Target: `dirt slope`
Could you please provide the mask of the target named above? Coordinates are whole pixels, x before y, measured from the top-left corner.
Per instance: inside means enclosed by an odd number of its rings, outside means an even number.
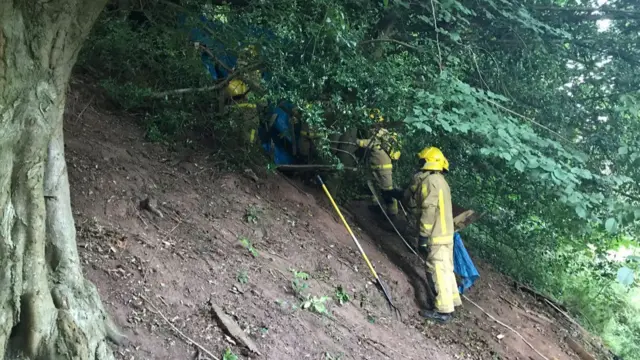
[[[382,296],[374,286],[347,233],[317,190],[293,185],[278,174],[258,173],[258,182],[243,174],[225,173],[209,166],[218,159],[207,157],[206,151],[173,153],[159,145],[146,143],[133,118],[103,110],[108,108],[93,89],[77,84],[69,96],[65,126],[67,156],[80,249],[87,277],[95,283],[117,323],[130,335],[131,345],[115,349],[122,359],[207,359],[170,327],[162,316],[190,338],[220,358],[227,347],[239,355],[247,352],[221,331],[212,314],[210,302],[222,307],[256,343],[263,359],[542,359],[513,333],[491,321],[480,310],[466,303],[452,324],[441,326],[423,322],[415,316],[424,293],[422,266],[409,256],[395,236],[373,225],[374,220],[363,204],[352,204],[350,222],[366,225],[366,232],[356,229],[365,250],[389,286],[404,318],[393,318]],[[513,291],[507,280],[480,263],[481,280],[467,295],[487,311],[511,325],[549,359],[572,359],[553,314],[539,307],[531,297]],[[329,317],[291,307],[299,303],[292,291],[293,269],[311,274],[305,294],[334,297],[336,286],[343,286],[352,300],[340,307],[335,299],[328,303]],[[163,217],[139,208],[139,201],[150,195]],[[247,239],[257,252],[254,257],[239,239]],[[238,282],[246,273],[247,283]]]

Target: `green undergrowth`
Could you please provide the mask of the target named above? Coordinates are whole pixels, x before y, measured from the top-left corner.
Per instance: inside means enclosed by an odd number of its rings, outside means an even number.
[[[616,354],[625,359],[640,359],[640,290],[633,278],[625,277],[626,269],[640,269],[637,256],[640,250],[629,241],[615,249],[620,254],[615,258],[616,251],[603,251],[591,246],[586,248],[574,239],[561,241],[557,247],[548,249],[536,248],[535,241],[525,243],[493,231],[486,224],[477,224],[464,231],[463,238],[467,247],[471,253],[487,260],[499,271],[512,276],[515,280],[532,287],[556,300],[567,308],[569,312],[584,328],[601,337],[604,343]],[[482,273],[478,285],[482,286]],[[571,242],[575,245],[565,245]]]
[[[286,98],[305,109],[305,120],[338,133],[356,128],[363,134],[372,126],[367,111],[378,107],[403,138],[402,156],[393,169],[397,186],[406,186],[416,170],[416,153],[426,146],[439,146],[451,162],[450,183],[455,203],[486,215],[462,234],[471,252],[505,274],[557,299],[588,329],[601,336],[613,351],[627,359],[640,359],[640,318],[638,293],[637,228],[640,218],[639,162],[640,101],[634,92],[640,82],[635,70],[637,34],[618,21],[616,32],[599,31],[587,17],[566,18],[548,15],[530,2],[496,1],[440,1],[434,15],[433,3],[394,1],[254,1],[236,11],[192,0],[172,5],[162,2],[145,4],[149,22],[141,28],[126,20],[126,12],[104,11],[79,56],[79,68],[98,82],[118,106],[140,119],[148,140],[171,144],[207,144],[214,158],[237,169],[247,164],[265,165],[270,162],[257,148],[250,151],[238,147],[236,128],[219,109],[220,91],[186,91],[178,96],[161,94],[177,90],[201,88],[213,85],[187,33],[175,25],[181,5],[193,15],[204,13],[229,22],[216,31],[233,51],[239,51],[239,42],[250,41],[262,48],[264,65],[275,75],[260,100]],[[367,168],[356,173],[344,172],[323,175],[340,205],[366,195]],[[237,28],[255,25],[272,29],[283,41],[267,41],[238,32]],[[304,297],[308,308],[322,311],[325,298]],[[246,208],[245,222],[259,224],[261,213],[254,208]],[[562,1],[560,14],[572,14],[576,1]],[[240,240],[250,256],[260,255],[248,239]],[[614,260],[610,254],[625,247],[633,252]],[[626,13],[627,0],[606,5]],[[301,293],[306,283],[297,277],[291,285]],[[335,293],[338,302],[349,301],[346,293]],[[325,113],[331,113],[331,124],[322,124]],[[391,41],[376,41],[389,36],[398,36]]]

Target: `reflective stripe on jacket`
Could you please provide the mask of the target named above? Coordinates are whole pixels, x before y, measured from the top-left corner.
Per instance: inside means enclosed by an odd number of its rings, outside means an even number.
[[[383,170],[385,169],[392,170],[392,159],[390,155],[391,153],[395,156],[394,160],[398,159],[400,154],[398,151],[391,149],[390,144],[391,146],[390,139],[395,135],[382,127],[371,139],[358,139],[357,143],[360,148],[370,148],[371,151],[369,155],[371,167],[374,170]]]

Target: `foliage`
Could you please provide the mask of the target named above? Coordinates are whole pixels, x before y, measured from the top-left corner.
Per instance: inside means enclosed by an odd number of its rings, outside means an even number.
[[[295,295],[302,300],[304,297],[304,293],[309,287],[308,283],[304,280],[309,280],[309,275],[305,272],[301,272],[294,269],[290,269],[294,276],[291,282],[292,289]]]
[[[335,297],[339,304],[342,305],[350,301],[351,298],[342,286],[338,286],[335,291]]]
[[[175,16],[182,11],[194,19],[201,12],[223,21],[214,31],[232,54],[241,54],[248,43],[259,48],[261,65],[272,75],[252,96],[255,102],[287,98],[302,108],[305,121],[332,136],[354,128],[363,136],[372,125],[367,113],[371,107],[379,107],[390,125],[403,135],[403,156],[393,170],[398,185],[406,185],[416,166],[414,154],[426,145],[440,146],[451,162],[450,182],[456,203],[486,214],[480,223],[465,230],[464,237],[470,249],[506,273],[562,300],[589,328],[602,334],[617,353],[640,354],[633,345],[639,343],[637,328],[638,309],[631,307],[630,294],[638,291],[637,262],[630,260],[625,263],[607,258],[608,250],[637,247],[640,191],[640,92],[638,33],[640,12],[633,0],[609,0],[604,6],[573,0],[461,0],[410,2],[401,0],[375,1],[354,0],[293,2],[286,0],[251,1],[245,6],[213,6],[194,0],[181,2],[182,9],[164,3],[146,4],[145,11],[152,19],[141,32],[115,12],[105,13],[80,57],[84,70],[104,80],[103,85],[120,105],[144,116],[150,138],[163,141],[176,136],[187,136],[191,130],[211,135],[221,148],[233,147],[233,128],[220,112],[217,92],[187,92],[180,96],[154,97],[158,92],[213,85],[203,72],[198,53],[185,40],[188,34],[175,24]],[[366,188],[358,176],[338,197],[349,196]],[[252,26],[271,30],[273,37],[246,31]],[[328,150],[326,139],[317,142],[318,148]],[[248,158],[227,152],[242,162]]]
[[[246,270],[242,270],[240,271],[239,271],[236,278],[239,283],[242,284],[247,284],[249,280],[248,274]]]
[[[243,237],[239,239],[241,246],[248,250],[251,255],[255,258],[256,258],[259,256],[259,252],[255,249],[249,239]]]
[[[325,352],[324,355],[324,359],[327,360],[341,360],[344,355],[343,353],[340,353],[336,355],[334,355],[328,352]]]
[[[224,353],[222,359],[223,360],[238,360],[238,356],[233,353],[229,348],[227,348]]]
[[[253,205],[250,205],[246,210],[245,214],[245,218],[248,223],[257,224],[260,217],[262,213],[262,210],[257,207]]]
[[[326,306],[326,302],[331,300],[329,296],[323,296],[319,297],[315,296],[307,295],[300,305],[301,308],[307,310],[323,315],[330,315]]]

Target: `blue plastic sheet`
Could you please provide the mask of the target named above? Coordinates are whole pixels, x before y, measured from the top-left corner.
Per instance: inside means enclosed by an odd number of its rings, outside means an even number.
[[[263,149],[267,152],[271,151],[272,142],[274,149],[274,164],[279,165],[293,164],[296,161],[291,152],[292,138],[294,135],[299,144],[299,132],[292,134],[289,128],[289,116],[287,112],[280,107],[270,103],[266,117],[269,118],[276,114],[276,118],[271,127],[268,131],[264,130],[259,131],[262,133],[261,139]],[[281,103],[283,108],[291,110],[294,105],[287,101]]]
[[[470,257],[463,243],[460,235],[456,232],[454,236],[454,272],[462,279],[462,283],[458,286],[460,294],[469,289],[479,277],[479,274]]]
[[[198,42],[207,47],[224,66],[220,66],[204,50],[201,55],[202,62],[210,76],[215,81],[221,80],[230,75],[228,69],[235,68],[238,61],[237,57],[227,52],[223,43],[213,38],[211,34],[220,33],[223,24],[217,21],[210,20],[205,16],[200,16],[199,20],[202,28],[208,28],[209,32],[195,26],[189,30],[189,41]],[[275,114],[276,118],[271,128],[266,130],[262,125],[258,130],[258,134],[263,150],[268,153],[273,152],[275,165],[291,164],[295,162],[291,149],[293,136],[299,139],[299,133],[291,134],[289,128],[289,114],[279,107],[271,103],[269,109],[265,115],[268,119]],[[257,38],[269,41],[280,41],[271,30],[249,25],[244,31],[248,42]],[[179,14],[178,23],[183,26],[188,26],[186,14]],[[271,73],[262,71],[262,78],[266,81],[270,80]],[[287,101],[282,106],[289,110],[293,108],[293,104]]]

